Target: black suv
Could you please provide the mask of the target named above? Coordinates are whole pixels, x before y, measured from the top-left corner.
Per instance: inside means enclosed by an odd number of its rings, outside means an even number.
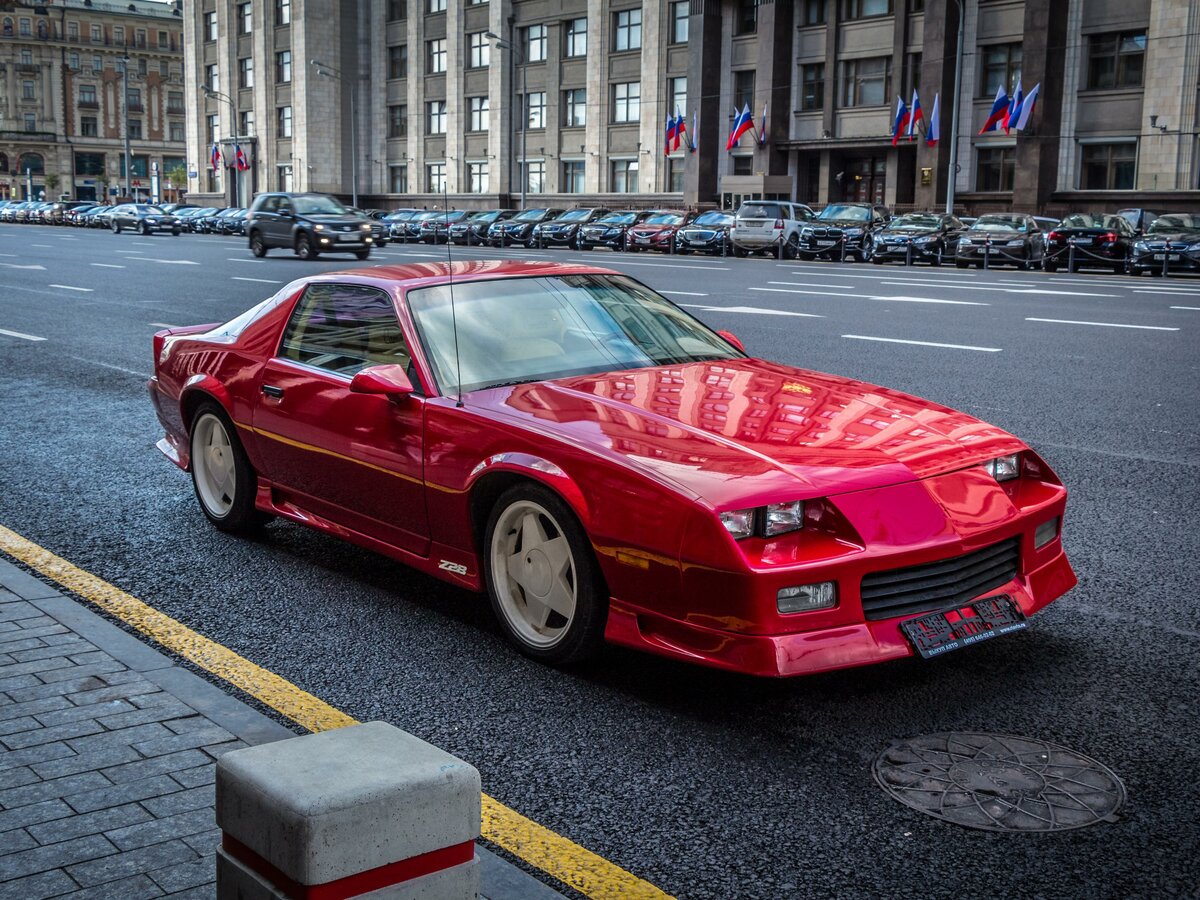
[[[302,259],[315,259],[320,253],[335,252],[353,253],[359,261],[367,259],[374,242],[370,220],[354,213],[331,196],[315,193],[265,193],[257,196],[245,220],[245,228],[251,250],[256,257],[263,257],[272,248],[290,249]]]

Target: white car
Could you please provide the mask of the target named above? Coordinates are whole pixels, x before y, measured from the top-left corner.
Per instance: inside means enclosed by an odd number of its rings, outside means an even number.
[[[814,218],[814,212],[805,205],[786,201],[764,200],[744,201],[737,211],[730,234],[735,256],[745,256],[752,252],[765,251],[777,253],[782,244],[783,256],[793,260],[798,254],[800,235],[803,225]]]

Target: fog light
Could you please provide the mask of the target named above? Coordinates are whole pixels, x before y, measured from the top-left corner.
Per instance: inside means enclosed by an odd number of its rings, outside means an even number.
[[[1058,536],[1060,525],[1060,518],[1056,517],[1043,523],[1036,528],[1034,539],[1036,548],[1040,549],[1048,544]]]
[[[837,604],[836,582],[823,582],[821,583],[781,588],[777,594],[777,608],[780,613],[797,613],[832,608]]]

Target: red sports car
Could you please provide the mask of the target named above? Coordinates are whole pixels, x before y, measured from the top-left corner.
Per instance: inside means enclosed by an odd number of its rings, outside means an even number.
[[[549,263],[481,261],[372,268],[303,278],[226,324],[164,330],[154,336],[155,374],[148,387],[165,434],[158,447],[191,474],[202,511],[221,530],[242,532],[279,516],[355,542],[470,590],[486,590],[505,633],[527,655],[556,665],[579,660],[609,641],[707,665],[773,677],[810,673],[920,654],[928,657],[1013,630],[1076,583],[1059,538],[1067,491],[1044,461],[1016,437],[969,416],[886,388],[748,357],[732,335],[716,333],[633,278],[603,268]]]

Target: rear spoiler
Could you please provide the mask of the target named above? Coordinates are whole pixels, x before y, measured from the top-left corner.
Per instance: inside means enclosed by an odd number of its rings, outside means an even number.
[[[153,357],[155,361],[159,361],[167,337],[173,336],[204,333],[218,327],[221,323],[210,323],[200,325],[165,328],[153,334]]]

